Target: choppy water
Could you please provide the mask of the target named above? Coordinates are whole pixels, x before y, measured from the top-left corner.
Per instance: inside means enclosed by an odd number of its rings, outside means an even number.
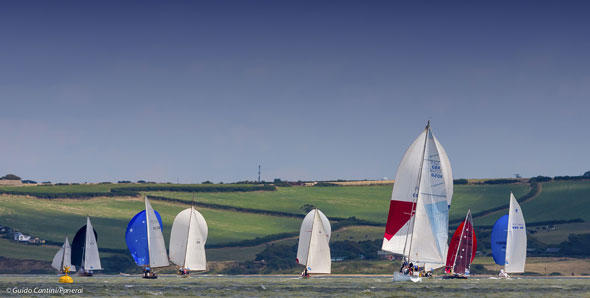
[[[355,277],[341,277],[337,276],[315,277],[306,280],[287,276],[219,276],[197,275],[185,279],[174,275],[161,276],[155,280],[147,280],[137,276],[117,276],[99,275],[92,277],[73,276],[74,284],[57,284],[58,277],[53,275],[0,275],[0,296],[29,295],[47,296],[43,292],[59,295],[69,290],[91,296],[123,296],[127,295],[138,296],[166,295],[179,296],[193,295],[208,296],[298,296],[407,296],[492,297],[565,297],[590,297],[590,279],[550,278],[534,278],[503,280],[484,278],[474,278],[467,280],[451,280],[431,279],[416,283],[409,282],[395,283],[388,277],[373,277],[369,276]]]

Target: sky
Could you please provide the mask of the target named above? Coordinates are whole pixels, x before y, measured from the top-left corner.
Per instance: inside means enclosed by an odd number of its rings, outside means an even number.
[[[93,182],[143,179],[184,183],[256,180],[258,164],[262,165],[262,180],[392,179],[405,150],[431,120],[433,131],[448,153],[455,178],[483,178],[548,175],[579,175],[590,169],[590,134],[587,129],[590,109],[590,1],[112,1],[1,1],[0,12],[0,174],[13,173],[27,180],[62,182]]]

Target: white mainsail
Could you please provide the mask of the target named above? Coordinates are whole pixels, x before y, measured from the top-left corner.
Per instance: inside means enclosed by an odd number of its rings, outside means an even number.
[[[60,249],[56,254],[53,259],[51,266],[57,270],[61,271],[65,271],[64,270],[65,267],[69,267],[69,271],[71,272],[75,271],[75,266],[71,265],[71,249],[68,238],[67,236],[64,243]]]
[[[203,215],[192,207],[184,210],[178,214],[173,222],[170,239],[170,260],[174,263],[186,269],[195,271],[200,270],[206,270],[206,265],[205,243],[207,239],[208,231],[208,227]]]
[[[523,273],[525,268],[527,243],[526,227],[524,217],[521,209],[512,192],[510,195],[510,204],[508,222],[507,240],[506,247],[505,271],[508,273]]]
[[[153,209],[146,196],[145,198],[146,223],[147,227],[148,248],[149,256],[149,263],[150,267],[164,267],[169,265],[168,259],[166,251],[164,238],[162,233],[162,229]]]
[[[411,261],[424,264],[430,269],[438,268],[444,266],[448,247],[448,211],[452,200],[453,188],[452,170],[445,150],[433,134],[428,123],[426,128],[410,146],[406,152],[398,168],[393,189],[385,235],[382,246],[383,250],[406,256]]]
[[[331,233],[331,227],[328,219],[319,209],[314,209],[307,214],[302,223],[300,233],[297,255],[297,262],[305,266],[309,273],[324,273],[329,274],[331,271],[331,260],[329,244]]]
[[[94,234],[94,230],[90,221],[89,217],[87,217],[86,233],[85,244],[84,257],[84,261],[83,266],[85,271],[96,270],[102,270],[96,238]]]

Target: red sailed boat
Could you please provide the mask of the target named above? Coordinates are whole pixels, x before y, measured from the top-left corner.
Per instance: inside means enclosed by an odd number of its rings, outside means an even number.
[[[445,268],[446,273],[452,274],[446,278],[465,278],[469,273],[470,265],[474,259],[477,248],[477,242],[474,230],[471,214],[469,210],[464,221],[457,228],[452,238],[447,255],[446,267]]]

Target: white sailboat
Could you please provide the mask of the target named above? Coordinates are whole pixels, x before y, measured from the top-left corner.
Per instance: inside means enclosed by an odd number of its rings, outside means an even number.
[[[328,218],[317,208],[310,211],[305,217],[300,228],[300,232],[297,255],[297,263],[305,266],[304,276],[313,273],[327,274],[331,273],[331,260],[329,242],[331,234],[331,227]]]
[[[428,122],[426,128],[410,146],[405,153],[398,168],[392,193],[388,218],[382,246],[382,250],[403,256],[408,263],[424,266],[426,271],[439,268],[445,265],[448,247],[448,212],[451,203],[453,191],[453,182],[452,171],[448,157],[445,150],[431,131],[430,122]],[[395,280],[409,280],[409,277],[401,277],[399,273],[393,275]]]
[[[208,226],[203,216],[192,206],[180,212],[176,217],[173,223],[171,232],[169,252],[171,262],[181,267],[180,270],[183,274],[185,270],[190,271],[205,271],[207,267],[205,249],[205,243],[207,239],[208,231]]]
[[[523,273],[525,269],[527,244],[526,226],[522,210],[513,194],[514,193],[510,193],[510,204],[507,222],[504,216],[497,221],[492,231],[492,253],[497,264],[504,265],[504,270],[500,272],[500,277],[509,277],[507,273]]]
[[[64,243],[54,257],[51,266],[60,272],[66,272],[66,267],[68,272],[74,272],[76,267],[71,264],[71,247],[67,236]]]
[[[93,271],[98,270],[104,270],[101,266],[98,248],[96,239],[92,225],[90,221],[89,217],[87,217],[86,232],[85,243],[83,257],[83,261],[82,266],[83,272],[92,274]]]

